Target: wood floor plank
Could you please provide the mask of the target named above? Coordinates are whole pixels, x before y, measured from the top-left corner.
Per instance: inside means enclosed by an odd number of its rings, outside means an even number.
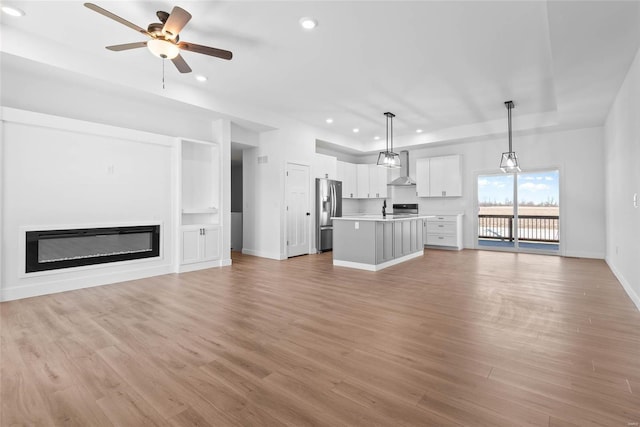
[[[0,404],[2,425],[66,425],[367,426],[425,425],[512,426],[632,426],[640,423],[640,314],[603,260],[468,250],[458,252],[425,250],[425,256],[374,273],[333,266],[331,252],[278,261],[233,253],[233,266],[154,277],[0,304]]]

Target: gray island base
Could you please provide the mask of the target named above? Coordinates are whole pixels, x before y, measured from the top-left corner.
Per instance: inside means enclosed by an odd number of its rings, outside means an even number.
[[[371,271],[377,271],[409,260],[424,255],[423,232],[423,222],[429,216],[417,216],[371,215],[369,216],[349,216],[332,218],[333,222],[333,265],[361,269]]]

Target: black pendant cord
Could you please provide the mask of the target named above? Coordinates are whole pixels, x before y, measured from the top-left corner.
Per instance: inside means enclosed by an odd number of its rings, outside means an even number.
[[[513,152],[512,147],[512,123],[511,114],[512,104],[509,104],[508,109],[508,123],[509,143],[509,152]]]
[[[391,116],[390,119],[391,124],[390,135],[390,147],[392,153],[393,151],[393,116]]]
[[[389,118],[387,115],[386,126],[386,150],[388,154],[389,152]]]

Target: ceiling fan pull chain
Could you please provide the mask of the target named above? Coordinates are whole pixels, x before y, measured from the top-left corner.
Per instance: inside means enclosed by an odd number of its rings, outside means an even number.
[[[165,88],[165,61],[166,60],[162,59],[162,79],[163,91]]]

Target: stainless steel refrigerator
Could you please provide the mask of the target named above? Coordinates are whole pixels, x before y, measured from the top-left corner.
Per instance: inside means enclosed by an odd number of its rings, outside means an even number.
[[[316,246],[318,253],[332,249],[332,240],[333,227],[331,217],[338,217],[342,216],[342,182],[329,179],[316,178]]]

